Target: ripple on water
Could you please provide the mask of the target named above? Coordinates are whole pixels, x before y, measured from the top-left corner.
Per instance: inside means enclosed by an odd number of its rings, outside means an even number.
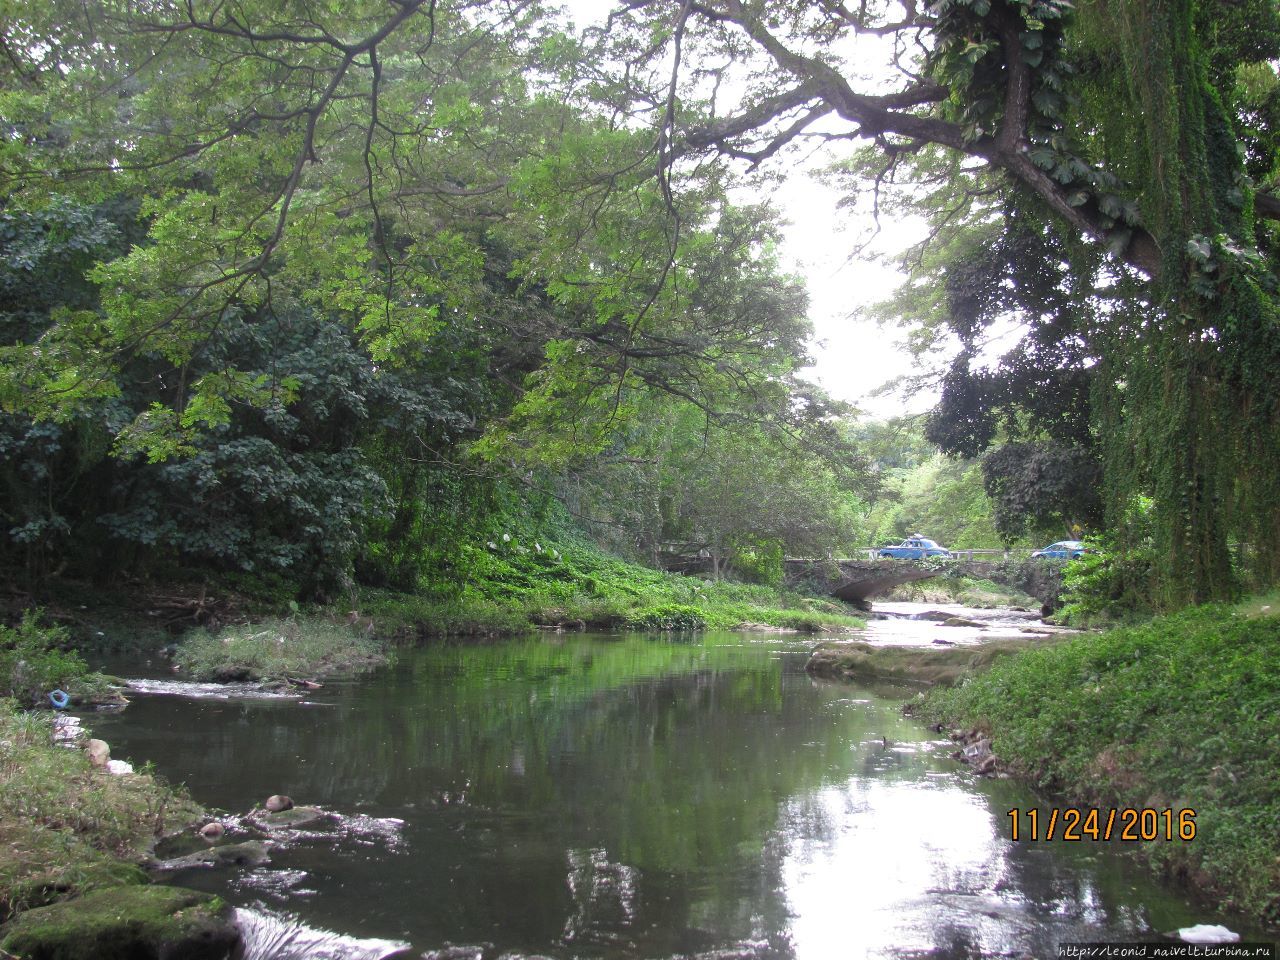
[[[258,683],[209,683],[156,679],[128,679],[124,682],[129,690],[139,693],[219,700],[246,699],[299,699],[300,695],[292,692],[269,689]]]
[[[407,943],[373,938],[358,938],[308,926],[293,915],[259,906],[255,908],[238,908],[234,910],[234,919],[243,939],[243,960],[380,960],[400,955],[409,948]]]
[[[294,897],[315,895],[316,891],[300,886],[308,877],[306,871],[293,869],[273,869],[264,867],[251,870],[238,876],[231,885],[241,891],[250,891],[282,901]]]

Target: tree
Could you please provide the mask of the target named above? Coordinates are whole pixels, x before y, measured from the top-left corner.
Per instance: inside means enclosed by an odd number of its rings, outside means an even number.
[[[1241,92],[1280,48],[1277,10],[1267,1],[1196,6],[1189,0],[1091,4],[1076,15],[1064,0],[948,0],[923,10],[913,2],[865,4],[650,0],[631,4],[606,33],[617,56],[634,61],[625,78],[636,100],[664,103],[667,165],[710,151],[758,164],[798,143],[868,139],[878,160],[867,181],[876,188],[933,151],[942,151],[958,173],[979,163],[999,175],[1001,189],[1032,200],[1067,236],[1093,239],[1116,257],[1111,269],[1136,281],[1129,303],[1107,315],[1098,343],[1103,380],[1117,384],[1100,406],[1110,508],[1116,514],[1139,491],[1155,494],[1162,596],[1169,605],[1227,595],[1234,589],[1226,544],[1231,516],[1243,535],[1259,543],[1258,575],[1271,582],[1280,576],[1280,395],[1264,372],[1280,362],[1280,330],[1268,259],[1274,252],[1268,220],[1280,214],[1276,196],[1249,180],[1239,146],[1255,171],[1272,176],[1277,132]],[[860,87],[854,65],[860,51],[883,52],[887,70]],[[657,67],[664,57],[713,65],[676,71],[683,85]],[[731,73],[746,83],[741,98],[719,95]],[[639,34],[668,39],[658,55],[637,43]]]

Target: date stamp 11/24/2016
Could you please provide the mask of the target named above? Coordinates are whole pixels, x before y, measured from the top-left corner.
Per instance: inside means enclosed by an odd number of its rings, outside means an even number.
[[[1014,841],[1087,841],[1176,841],[1189,842],[1196,837],[1195,809],[1113,808],[1052,807],[1046,810],[1037,808],[1015,808],[1008,811],[1011,826],[1010,839]]]

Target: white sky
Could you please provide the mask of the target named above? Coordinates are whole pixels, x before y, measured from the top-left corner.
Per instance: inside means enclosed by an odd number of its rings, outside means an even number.
[[[881,221],[882,232],[866,257],[852,258],[855,250],[871,231],[871,219],[838,208],[839,192],[815,180],[811,172],[835,158],[829,156],[793,170],[781,188],[771,191],[770,198],[788,222],[782,254],[787,269],[805,278],[810,296],[810,318],[815,329],[814,363],[805,373],[837,399],[849,401],[876,419],[924,412],[937,401],[933,392],[920,392],[904,400],[900,395],[873,397],[867,395],[886,382],[896,381],[912,372],[912,359],[900,343],[901,332],[858,316],[859,308],[887,297],[904,278],[896,270],[875,259],[870,254],[897,254],[924,233],[918,223]],[[578,28],[602,21],[613,4],[607,0],[561,0]],[[743,201],[759,200],[744,191]]]
[[[898,380],[911,372],[912,359],[901,343],[901,332],[858,315],[861,308],[888,297],[904,278],[896,269],[870,256],[875,253],[896,254],[923,234],[918,223],[881,221],[881,232],[864,258],[853,254],[872,229],[871,217],[838,209],[839,192],[815,180],[807,170],[796,170],[773,198],[790,224],[786,230],[784,255],[790,268],[805,278],[810,293],[810,317],[815,329],[814,363],[808,374],[835,398],[852,402],[874,418],[925,412],[937,399],[932,392],[917,393],[905,400],[897,394],[872,398],[867,395],[886,382]]]

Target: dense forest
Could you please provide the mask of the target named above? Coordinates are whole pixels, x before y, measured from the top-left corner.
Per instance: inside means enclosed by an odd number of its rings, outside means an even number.
[[[1069,4],[1063,0],[945,0],[937,5],[631,1],[582,32],[552,7],[499,0],[326,4],[235,3],[17,4],[4,10],[0,238],[3,563],[26,592],[57,576],[113,583],[215,576],[300,598],[333,598],[360,585],[446,593],[467,576],[466,556],[491,544],[586,539],[654,566],[671,550],[710,557],[714,571],[775,578],[783,555],[838,555],[922,529],[956,548],[1026,543],[1083,530],[1132,562],[1115,573],[1157,608],[1229,596],[1280,574],[1280,414],[1274,376],[1280,341],[1273,268],[1280,31],[1272,3]],[[932,226],[894,300],[865,308],[905,328],[942,400],[923,422],[868,423],[802,378],[812,337],[803,282],[780,266],[778,212],[758,199],[817,143],[839,156],[825,176],[887,209],[921,212]],[[999,358],[984,355],[986,337],[1013,326],[1022,336]]]

